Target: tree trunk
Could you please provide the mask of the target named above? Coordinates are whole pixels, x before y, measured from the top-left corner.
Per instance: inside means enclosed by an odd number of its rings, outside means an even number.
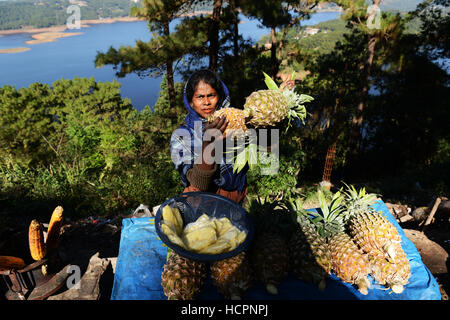
[[[368,34],[368,48],[364,65],[363,71],[362,88],[358,104],[356,110],[355,114],[352,120],[352,128],[350,134],[349,141],[349,145],[351,158],[355,159],[358,154],[359,149],[360,145],[361,135],[361,130],[363,122],[363,113],[366,102],[369,89],[369,83],[371,71],[373,60],[375,54],[375,50],[376,44],[378,40],[375,34]],[[381,2],[381,0],[373,0],[371,4],[378,6]]]
[[[173,62],[171,59],[167,59],[166,64],[166,68],[168,84],[169,105],[169,109],[175,107],[176,101],[175,90],[174,81],[173,66]],[[165,22],[164,25],[164,35],[169,37],[170,33],[169,26],[169,22]]]
[[[219,26],[221,11],[222,4],[222,0],[215,0],[214,3],[210,26],[209,31],[209,40],[210,44],[209,53],[209,67],[212,71],[217,72],[218,63],[219,41]]]
[[[276,31],[274,27],[272,27],[271,30],[271,49],[270,47],[271,53],[271,76],[274,80],[279,70],[279,65],[277,55],[277,50],[278,44],[276,35]]]
[[[333,112],[335,121],[334,119],[333,124],[331,129],[330,127],[330,142],[327,151],[323,173],[322,181],[331,182],[331,174],[333,167],[335,158],[336,146],[342,131],[342,128],[345,124],[345,112],[341,111],[342,103],[345,92],[346,84],[343,78],[342,83],[340,88],[339,95]],[[343,75],[346,75],[348,68],[348,62],[346,62],[343,73]]]
[[[231,8],[234,15],[233,30],[233,53],[234,57],[238,57],[239,53],[239,41],[238,43],[239,37],[239,32],[238,25],[239,21],[238,16],[239,12],[236,6],[236,0],[231,0],[230,3]]]
[[[350,153],[353,157],[356,157],[358,153],[362,125],[363,123],[363,113],[366,102],[369,89],[369,83],[372,65],[376,47],[377,39],[375,35],[368,35],[368,49],[365,62],[364,63],[363,75],[362,84],[362,88],[355,114],[352,120],[352,129],[350,135],[350,139],[349,143]]]

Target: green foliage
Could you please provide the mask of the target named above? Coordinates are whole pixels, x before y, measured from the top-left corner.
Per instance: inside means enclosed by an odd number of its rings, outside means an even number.
[[[62,205],[69,214],[75,216],[107,214],[135,207],[142,203],[152,206],[158,205],[172,195],[182,191],[179,173],[175,170],[170,157],[169,144],[171,133],[181,122],[185,111],[182,102],[182,84],[176,84],[178,105],[172,109],[168,107],[167,81],[163,81],[160,96],[153,112],[147,107],[141,112],[135,111],[127,98],[122,100],[118,82],[98,83],[93,79],[76,78],[72,80],[58,80],[52,86],[33,84],[28,88],[16,90],[8,86],[0,88],[1,112],[10,116],[2,118],[2,147],[0,153],[0,197],[5,205],[4,210],[27,209],[29,214],[38,214],[44,208],[51,210],[51,206]],[[23,106],[18,113],[12,112],[13,105]],[[19,144],[19,140],[32,141],[32,149],[26,143]],[[40,134],[36,134],[36,129],[40,129]]]

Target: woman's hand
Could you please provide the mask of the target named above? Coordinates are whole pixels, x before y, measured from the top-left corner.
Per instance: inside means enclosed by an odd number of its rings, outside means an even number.
[[[287,89],[292,90],[295,86],[295,80],[292,80],[288,78],[288,79],[285,80],[281,83],[280,88],[282,90],[286,88],[289,88]]]
[[[228,124],[228,119],[224,116],[223,116],[216,119],[212,122],[207,122],[204,127],[204,133],[205,133],[210,129],[215,129],[220,131],[222,135],[222,140],[224,137],[224,133]],[[212,135],[211,133],[206,135],[208,138],[208,136],[212,136],[216,139],[220,138],[212,132]],[[204,139],[204,143],[206,142]],[[210,142],[212,141],[207,141]]]
[[[215,147],[211,148],[207,146],[214,142],[214,144],[221,142],[225,137],[224,133],[228,124],[228,119],[224,116],[214,120],[213,122],[207,122],[204,127],[204,132],[203,136],[204,138],[202,146],[202,163],[198,166],[203,170],[212,170],[214,166],[215,151]]]

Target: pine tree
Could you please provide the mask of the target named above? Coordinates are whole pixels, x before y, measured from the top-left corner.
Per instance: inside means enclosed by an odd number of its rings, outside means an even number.
[[[156,75],[166,72],[168,81],[169,99],[169,106],[173,107],[175,103],[174,73],[173,66],[174,61],[181,58],[179,55],[174,54],[173,45],[169,28],[169,24],[183,13],[188,11],[194,1],[182,0],[142,0],[142,7],[133,7],[131,11],[131,15],[147,20],[149,29],[153,36],[149,42],[138,40],[135,47],[125,46],[121,46],[119,50],[110,47],[106,53],[101,53],[97,54],[95,61],[96,66],[99,67],[108,64],[114,65],[116,69],[120,66],[117,76],[122,77],[129,73],[134,72],[143,75],[149,74]]]

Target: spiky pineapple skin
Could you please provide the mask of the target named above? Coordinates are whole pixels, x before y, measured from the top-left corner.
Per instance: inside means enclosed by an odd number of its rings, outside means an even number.
[[[400,293],[403,291],[403,287],[407,284],[411,274],[410,268],[410,264],[406,255],[403,251],[397,251],[396,262],[392,263],[386,259],[378,257],[369,256],[370,266],[370,273],[373,278],[379,283],[387,287],[392,289],[396,293]]]
[[[349,283],[358,285],[360,292],[364,294],[368,293],[366,285],[367,281],[367,277],[370,271],[370,267],[368,257],[357,246],[345,232],[339,232],[331,237],[328,242],[331,255],[331,264],[333,272],[343,281]]]
[[[368,254],[374,257],[383,258],[387,259],[391,262],[395,262],[395,253],[403,251],[401,248],[401,239],[395,227],[380,213],[373,211],[359,212],[349,219],[348,225],[349,233],[360,248]]]
[[[213,121],[221,116],[225,115],[228,121],[227,127],[224,133],[226,134],[230,134],[237,137],[245,134],[248,129],[245,120],[248,115],[246,111],[240,109],[234,108],[223,108],[216,111],[209,117],[208,121]]]
[[[234,257],[214,262],[211,266],[211,277],[216,288],[226,299],[241,299],[247,290],[251,287],[253,279],[252,269],[248,260],[247,252],[242,252]]]
[[[251,254],[252,267],[255,273],[256,279],[264,284],[270,293],[277,294],[277,290],[276,288],[281,281],[287,276],[289,268],[289,256],[287,243],[285,239],[276,233],[268,232],[263,232],[258,235],[254,241]]]
[[[170,300],[194,300],[199,293],[206,277],[207,271],[207,266],[206,264],[189,259],[172,252],[165,263],[161,277],[161,283],[164,293],[168,298]]]
[[[287,117],[290,109],[289,104],[286,98],[280,90],[259,90],[252,93],[247,97],[243,108],[249,113],[251,117],[248,123],[255,127],[267,127],[274,126]]]
[[[316,284],[322,291],[325,287],[325,280],[331,270],[331,262],[329,249],[325,239],[318,234],[314,227],[304,222],[303,222],[299,229],[293,233],[290,239],[289,254],[291,267],[297,277],[305,281]]]

